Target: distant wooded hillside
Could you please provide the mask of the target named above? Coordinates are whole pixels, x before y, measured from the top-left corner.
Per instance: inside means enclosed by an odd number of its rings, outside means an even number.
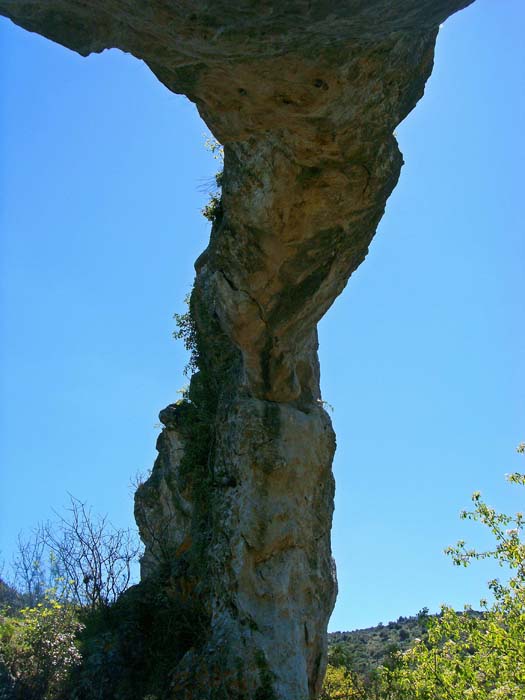
[[[395,621],[385,624],[379,623],[377,626],[348,632],[337,632],[329,633],[328,638],[330,663],[337,666],[342,665],[360,674],[366,675],[379,666],[387,663],[390,655],[399,650],[405,650],[412,646],[416,638],[425,638],[428,610],[423,610],[419,615],[411,617],[400,617]]]

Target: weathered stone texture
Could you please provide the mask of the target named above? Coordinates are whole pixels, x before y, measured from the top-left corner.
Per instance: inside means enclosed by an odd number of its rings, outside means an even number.
[[[0,13],[84,55],[116,46],[141,58],[170,90],[188,95],[225,149],[223,194],[208,247],[196,264],[197,275],[191,305],[195,328],[199,368],[185,400],[160,414],[165,428],[159,439],[159,456],[149,481],[139,489],[136,501],[137,520],[146,546],[143,576],[162,577],[174,595],[198,600],[209,614],[201,645],[189,649],[169,680],[174,698],[236,698],[307,700],[318,693],[325,665],[326,626],[335,600],[336,585],[329,538],[333,506],[331,464],[335,446],[334,434],[320,397],[316,325],[363,260],[403,163],[392,131],[421,98],[432,64],[438,24],[472,0],[291,0],[285,3],[274,0],[154,0],[146,3],[135,0],[0,0]]]

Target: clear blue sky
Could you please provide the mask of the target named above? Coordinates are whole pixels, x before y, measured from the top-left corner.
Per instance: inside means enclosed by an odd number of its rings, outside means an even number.
[[[368,257],[320,326],[323,398],[331,404],[339,444],[334,466],[337,488],[333,541],[341,588],[330,629],[352,629],[415,613],[425,605],[434,610],[444,601],[459,607],[484,595],[488,569],[456,570],[441,551],[460,537],[477,540],[477,526],[459,522],[457,515],[478,488],[494,506],[515,511],[521,499],[503,482],[505,473],[525,466],[513,449],[525,436],[525,273],[525,242],[523,218],[525,91],[524,6],[521,0],[482,0],[448,20],[439,36],[434,72],[423,100],[397,131],[406,163]],[[208,223],[199,213],[206,199],[205,186],[217,166],[203,147],[205,126],[188,100],[168,93],[141,62],[114,50],[86,59],[4,20],[0,21],[2,100],[0,115],[1,342],[2,398],[0,504],[0,556],[9,560],[18,531],[36,524],[67,502],[67,491],[89,502],[119,525],[132,524],[131,477],[153,465],[159,409],[176,399],[186,358],[183,349],[171,339],[174,312],[183,310],[183,299],[192,284],[194,260],[207,243]]]

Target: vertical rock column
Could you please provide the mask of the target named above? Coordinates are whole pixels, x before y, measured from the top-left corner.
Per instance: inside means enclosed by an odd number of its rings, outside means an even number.
[[[268,324],[257,301],[236,287],[227,270],[218,269],[219,252],[212,244],[198,262],[196,281],[190,304],[198,370],[192,378],[187,397],[159,414],[165,426],[159,441],[159,456],[151,477],[136,493],[136,515],[146,547],[143,572],[145,577],[164,578],[183,598],[189,596],[202,603],[209,626],[181,661],[173,678],[174,697],[261,698],[310,698],[318,691],[325,662],[325,630],[335,599],[335,573],[329,549],[334,487],[331,466],[336,440],[320,399],[315,326],[303,329],[296,339],[282,338],[293,347],[295,361],[279,346],[278,329]],[[239,241],[228,223],[225,209],[218,212],[211,239],[218,240],[231,236],[230,246]],[[169,574],[162,570],[169,560]]]
[[[209,247],[196,263],[196,280],[190,304],[192,334],[199,371],[194,375],[187,398],[160,415],[167,424],[160,442],[171,441],[185,447],[166,460],[162,452],[150,482],[137,493],[137,519],[147,545],[146,563],[154,549],[140,516],[142,497],[159,494],[158,467],[175,487],[166,503],[186,502],[192,515],[172,531],[175,539],[170,561],[185,560],[181,588],[200,598],[208,611],[209,627],[201,647],[189,650],[174,676],[175,697],[191,698],[197,687],[204,697],[280,698],[305,700],[319,693],[326,662],[326,628],[335,600],[336,582],[330,547],[334,486],[331,467],[336,441],[320,395],[316,324],[364,257],[387,198],[398,177],[402,161],[394,139],[378,119],[380,136],[367,143],[354,140],[354,125],[330,129],[300,120],[294,130],[265,130],[264,136],[226,143],[222,203],[217,207]],[[153,514],[153,521],[162,522],[169,511]],[[413,61],[414,43],[407,44],[407,59]],[[153,564],[148,574],[159,575]]]

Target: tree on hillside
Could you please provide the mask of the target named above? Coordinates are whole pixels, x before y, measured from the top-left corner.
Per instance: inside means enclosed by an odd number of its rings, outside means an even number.
[[[489,528],[494,539],[494,547],[484,552],[467,547],[464,541],[458,542],[456,546],[447,548],[446,552],[458,566],[468,566],[475,560],[492,559],[508,572],[508,581],[493,579],[488,584],[494,602],[481,601],[481,613],[475,613],[467,605],[462,615],[445,605],[438,618],[429,618],[428,637],[402,655],[398,666],[391,670],[382,669],[384,698],[414,700],[525,700],[525,540],[523,534],[524,516],[522,512],[511,515],[498,512],[484,501],[478,491],[472,495],[473,509],[462,513],[461,518],[479,522]],[[514,485],[525,486],[525,474],[516,472],[507,476],[507,480]],[[525,453],[525,444],[518,445],[518,452]]]
[[[480,601],[481,611],[475,612],[468,605],[461,614],[444,605],[439,616],[428,616],[427,608],[420,613],[420,618],[426,620],[426,631],[406,652],[393,652],[376,674],[356,674],[342,644],[334,645],[329,655],[329,663],[321,700],[525,700],[525,560],[524,515],[521,511],[513,515],[498,512],[484,501],[478,491],[472,495],[473,509],[462,513],[460,518],[479,522],[490,529],[495,545],[485,552],[469,548],[463,540],[445,550],[457,566],[468,566],[475,560],[489,559],[498,563],[507,573],[507,580],[492,579],[488,585],[494,602]],[[525,487],[525,474],[516,472],[506,477],[512,485]],[[520,443],[516,451],[525,455],[525,443]]]
[[[13,565],[15,589],[28,597],[29,605],[34,605],[43,599],[46,589],[53,588],[58,599],[68,600],[82,607],[95,608],[112,604],[129,585],[131,580],[133,563],[137,561],[141,549],[136,536],[131,530],[115,528],[106,516],[97,515],[83,502],[71,496],[65,515],[56,514],[58,519],[39,525],[27,539],[20,535]]]
[[[108,675],[117,665],[119,642],[114,627],[116,606],[112,606],[130,584],[133,566],[139,552],[137,537],[131,531],[115,528],[105,516],[96,516],[85,503],[72,497],[65,515],[57,515],[57,519],[38,526],[27,539],[20,535],[13,563],[14,587],[0,580],[0,700],[64,700],[73,697],[105,697],[105,683]],[[82,681],[89,689],[86,695],[79,694],[79,680],[83,662],[87,669]],[[138,637],[132,637],[135,644],[141,643]]]

